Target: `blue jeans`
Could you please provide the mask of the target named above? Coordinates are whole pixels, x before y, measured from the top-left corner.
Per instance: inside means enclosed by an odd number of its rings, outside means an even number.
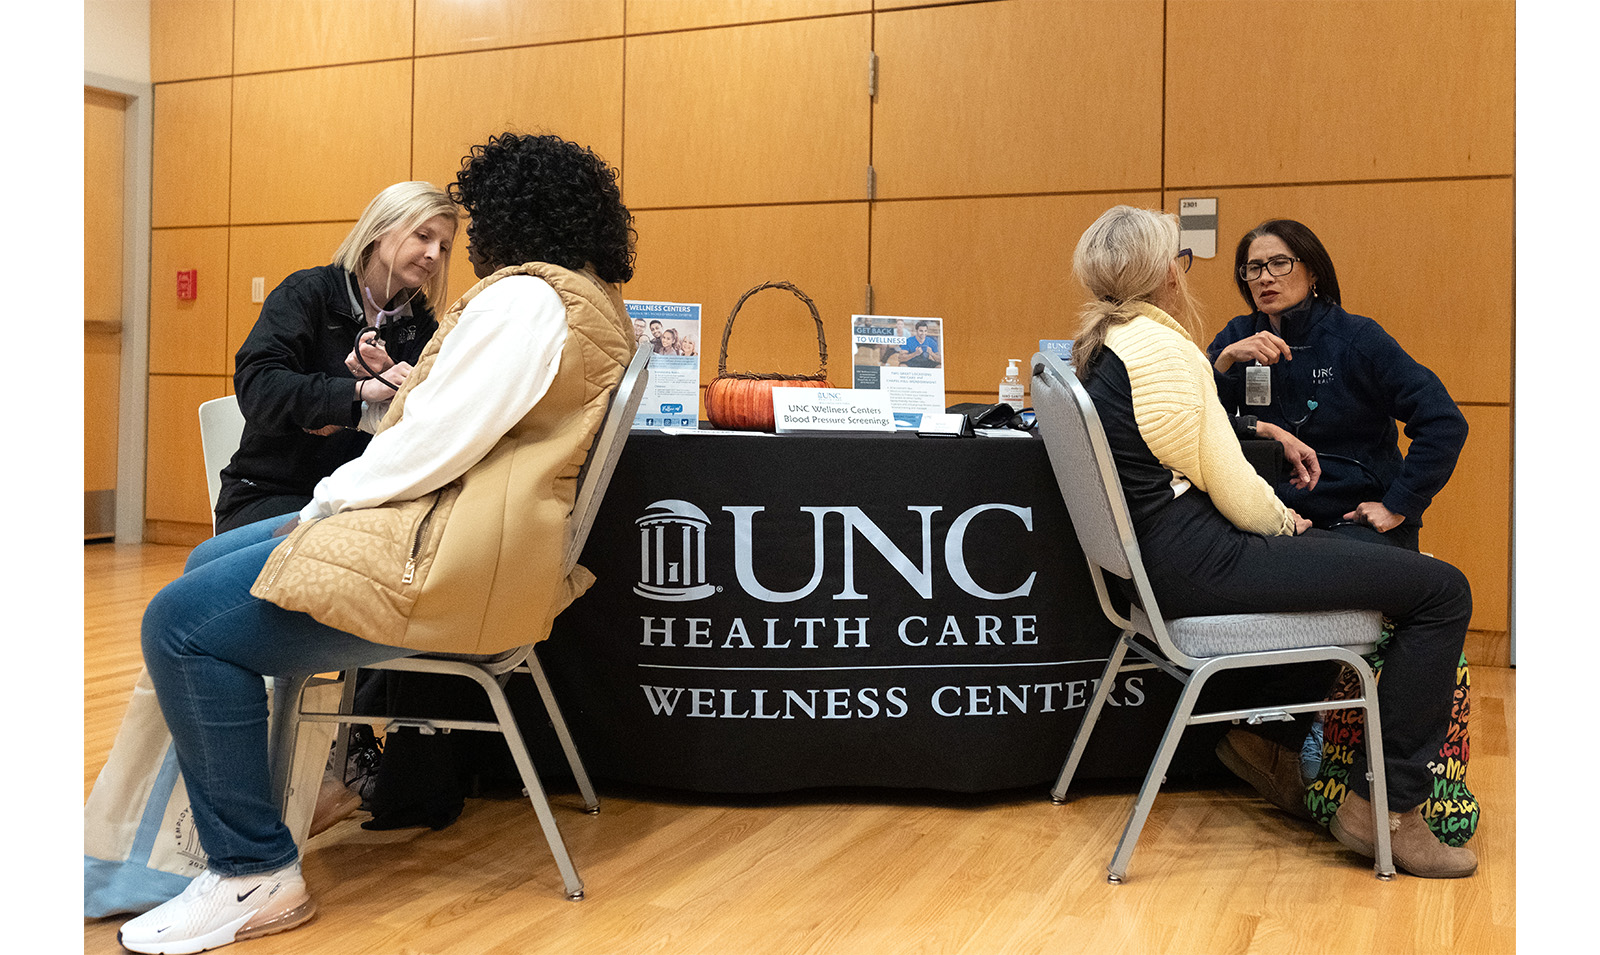
[[[183,574],[160,591],[148,605],[141,625],[144,659],[174,741],[179,768],[191,802],[196,828],[210,868],[225,877],[269,872],[294,862],[298,852],[271,791],[268,749],[268,703],[263,677],[343,670],[417,652],[373,643],[317,622],[306,613],[287,611],[248,593],[274,547],[282,541],[271,533],[295,515],[287,514],[231,530],[202,543],[190,555]]]

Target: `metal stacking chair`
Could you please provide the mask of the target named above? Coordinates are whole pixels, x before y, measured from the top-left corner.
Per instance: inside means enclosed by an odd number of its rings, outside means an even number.
[[[360,669],[460,675],[476,682],[488,696],[495,718],[490,721],[455,720],[426,717],[398,717],[353,713],[356,670],[345,671],[342,701],[337,713],[307,712],[302,709],[301,693],[311,676],[281,677],[275,682],[272,717],[273,784],[282,801],[287,802],[298,726],[300,722],[383,723],[389,728],[412,727],[424,733],[457,730],[499,732],[504,736],[564,882],[567,899],[583,900],[584,888],[569,855],[503,688],[513,672],[531,674],[578,786],[586,812],[598,813],[599,802],[533,647],[547,635],[529,633],[530,643],[496,655],[424,654],[387,660]],[[644,392],[651,349],[648,343],[637,349],[611,399],[611,403],[579,477],[564,571],[568,573],[578,560]],[[340,733],[333,765],[343,767],[346,736]]]
[[[1391,880],[1394,873],[1390,845],[1375,674],[1360,654],[1370,651],[1381,633],[1381,615],[1372,611],[1245,614],[1164,619],[1152,593],[1114,463],[1097,411],[1070,366],[1057,356],[1039,353],[1032,359],[1032,395],[1039,428],[1106,617],[1121,629],[1051,796],[1061,805],[1116,677],[1129,671],[1159,669],[1184,685],[1108,868],[1108,882],[1122,884],[1142,828],[1184,730],[1188,725],[1242,720],[1253,724],[1321,710],[1358,708],[1365,711],[1367,751],[1376,837],[1375,868],[1378,879]],[[1193,712],[1207,679],[1223,670],[1329,660],[1339,662],[1360,675],[1362,691],[1358,698],[1335,701],[1322,700],[1213,712]],[[1105,575],[1109,573],[1130,581],[1135,595],[1125,618],[1113,604]],[[1138,659],[1126,663],[1130,650]]]

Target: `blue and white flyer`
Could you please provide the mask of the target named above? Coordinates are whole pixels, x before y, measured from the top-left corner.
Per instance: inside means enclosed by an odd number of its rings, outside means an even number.
[[[633,429],[651,429],[665,427],[698,427],[700,383],[700,304],[691,304],[649,301],[624,301],[634,326],[636,341],[648,342],[652,348],[647,386],[632,425]]]
[[[852,319],[853,369],[853,387],[857,389],[880,389],[886,391],[895,416],[944,413],[945,406],[944,369],[946,356],[943,345],[942,320],[938,318],[854,315]]]

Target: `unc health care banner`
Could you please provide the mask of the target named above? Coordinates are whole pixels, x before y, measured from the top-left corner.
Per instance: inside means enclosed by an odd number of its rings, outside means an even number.
[[[757,792],[834,785],[922,787],[978,792],[1054,780],[1116,633],[1101,614],[1041,442],[926,441],[909,435],[728,437],[635,432],[626,447],[581,561],[599,577],[593,588],[562,615],[540,652],[590,771],[606,778],[708,791]],[[1149,760],[1176,695],[1173,680],[1139,672],[1116,687],[1081,771],[1087,776],[1138,775]]]

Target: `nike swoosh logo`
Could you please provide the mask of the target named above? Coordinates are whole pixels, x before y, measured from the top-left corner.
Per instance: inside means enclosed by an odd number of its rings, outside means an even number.
[[[236,901],[241,903],[261,887],[259,883],[247,892],[237,896]]]

